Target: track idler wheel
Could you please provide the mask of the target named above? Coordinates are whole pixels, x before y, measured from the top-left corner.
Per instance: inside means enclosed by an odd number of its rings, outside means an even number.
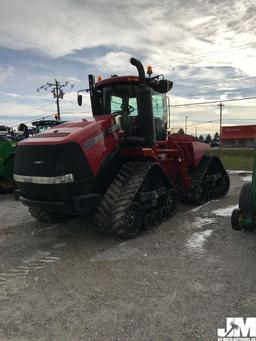
[[[174,216],[175,213],[177,209],[179,201],[178,194],[176,190],[172,189],[168,191],[166,195],[165,207],[165,211],[166,217],[170,217]]]
[[[224,175],[222,179],[222,183],[220,191],[221,196],[226,195],[229,190],[230,184],[230,180],[228,175]]]
[[[202,183],[197,190],[196,194],[195,203],[197,205],[202,205],[204,204],[209,200],[208,193],[204,186],[203,185]],[[214,193],[215,197],[217,195],[216,190]]]
[[[144,229],[149,230],[153,228],[154,227],[153,216],[151,213],[146,213],[144,216],[144,220],[143,225]]]
[[[129,239],[134,237],[139,233],[142,228],[144,218],[143,216],[143,212],[140,204],[134,201],[126,211],[124,219],[124,225],[121,230],[122,232],[118,233],[122,238]]]
[[[160,207],[159,214],[160,221],[164,221],[166,217],[167,213],[167,211],[166,207],[162,207],[161,209]]]

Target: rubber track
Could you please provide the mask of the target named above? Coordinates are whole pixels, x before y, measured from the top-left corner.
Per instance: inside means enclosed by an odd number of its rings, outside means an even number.
[[[125,224],[125,210],[131,205],[145,178],[150,170],[155,164],[151,162],[127,162],[122,168],[106,192],[96,212],[96,221],[98,229],[108,233],[124,237],[128,237],[124,228]]]
[[[199,187],[210,166],[212,159],[212,158],[208,156],[204,156],[201,161],[195,173],[191,175],[192,189],[192,193],[190,193],[191,198],[195,201],[196,194]]]
[[[205,156],[204,156],[201,161],[195,173],[191,175],[192,187],[193,188],[192,197],[194,198],[200,185],[203,181],[204,178],[207,173],[208,169],[209,169],[216,158],[217,157]],[[223,168],[225,172],[226,173],[222,175],[227,175],[227,174],[224,168]]]

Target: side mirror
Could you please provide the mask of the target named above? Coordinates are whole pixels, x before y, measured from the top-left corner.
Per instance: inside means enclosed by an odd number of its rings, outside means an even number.
[[[82,106],[82,96],[80,93],[77,97],[77,102],[79,106]]]
[[[173,86],[173,82],[166,79],[156,80],[156,82],[153,78],[153,81],[150,81],[150,78],[148,81],[148,85],[154,90],[159,93],[163,93],[163,94],[168,92]]]
[[[173,84],[174,83],[168,80],[164,79],[163,80],[159,80],[159,85],[158,83],[159,89],[158,91],[161,93],[166,93],[172,88]]]

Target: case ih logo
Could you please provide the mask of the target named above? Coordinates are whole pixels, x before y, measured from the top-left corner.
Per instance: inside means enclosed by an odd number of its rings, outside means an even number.
[[[237,317],[237,318],[228,317],[226,320],[226,329],[222,328],[217,329],[218,337],[217,341],[256,341],[256,318],[252,317],[248,318]]]
[[[84,147],[86,150],[90,148],[99,142],[104,140],[105,137],[114,133],[120,129],[119,125],[114,125],[108,128],[103,132],[96,136],[92,138],[91,138],[84,143]]]

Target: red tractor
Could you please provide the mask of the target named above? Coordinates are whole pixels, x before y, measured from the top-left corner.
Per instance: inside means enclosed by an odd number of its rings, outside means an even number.
[[[20,199],[23,204],[27,205],[32,216],[41,221],[63,217],[63,215],[81,215],[94,211],[98,229],[125,238],[135,237],[143,228],[147,228],[174,214],[179,201],[179,197],[197,204],[225,195],[229,188],[229,178],[220,160],[216,157],[204,156],[204,152],[210,147],[206,144],[198,142],[195,138],[182,134],[167,134],[167,119],[168,105],[166,93],[172,88],[173,83],[160,75],[152,77],[150,68],[147,77],[140,61],[133,58],[129,61],[138,69],[138,76],[115,76],[96,82],[93,76],[89,74],[89,89],[93,118],[72,122],[67,122],[19,143],[16,152],[14,178],[20,191]],[[82,95],[78,94],[78,104],[82,105]]]

